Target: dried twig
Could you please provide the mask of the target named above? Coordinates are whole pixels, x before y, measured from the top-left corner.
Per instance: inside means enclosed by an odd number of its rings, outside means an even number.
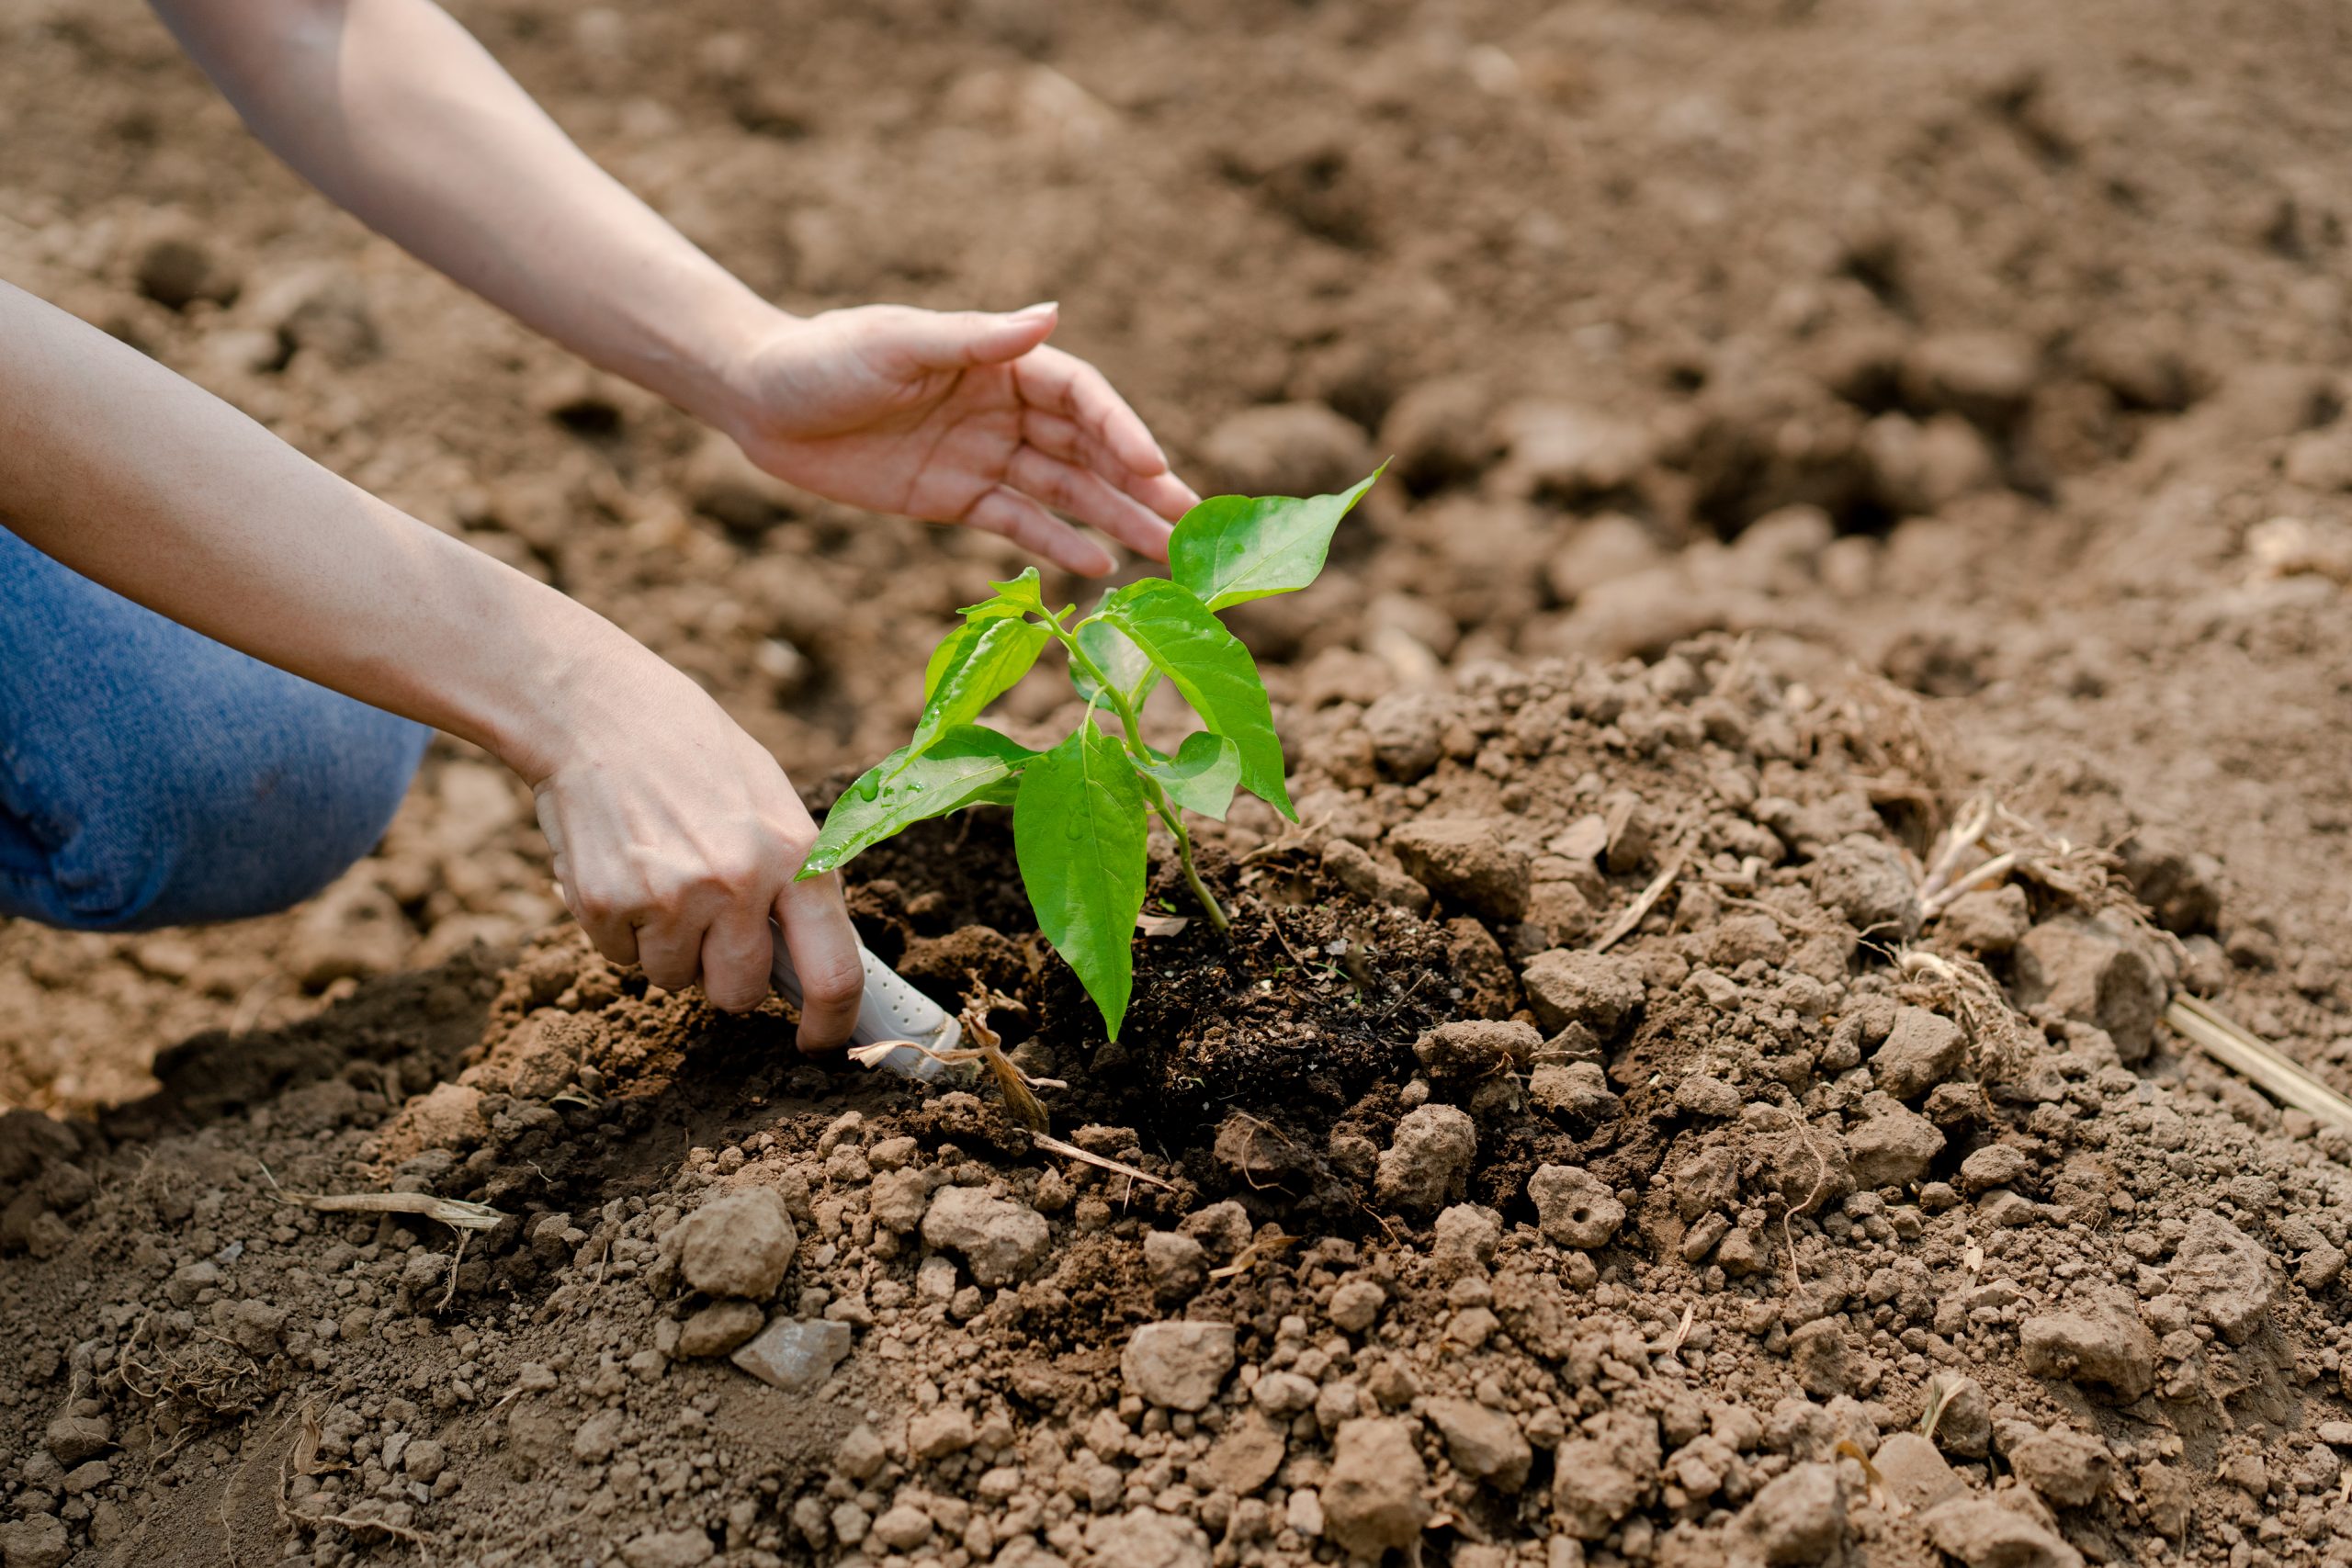
[[[2163,1016],[2165,1022],[2218,1063],[2250,1080],[2276,1099],[2347,1134],[2352,1134],[2352,1100],[2336,1092],[2299,1065],[2199,998],[2184,994],[2175,998]]]
[[[1175,1190],[1173,1184],[1126,1163],[1094,1154],[1074,1145],[1033,1129],[1029,1134],[1035,1145],[1059,1155],[1135,1179],[1142,1180],[1169,1190]]]
[[[1924,1390],[1927,1404],[1917,1428],[1920,1435],[1930,1442],[1934,1441],[1937,1429],[1948,1406],[1958,1393],[1961,1385],[1958,1380],[1949,1374],[1940,1372],[1929,1377]]]
[[[1678,851],[1629,908],[1589,949],[1594,953],[1605,952],[1637,928],[1681,872],[1684,856]]]
[[[277,1201],[322,1213],[401,1213],[431,1219],[466,1232],[492,1229],[508,1217],[503,1212],[481,1203],[436,1197],[429,1194],[401,1192],[309,1195],[288,1192],[280,1186],[266,1164],[260,1168]]]
[[[1209,1271],[1206,1277],[1214,1281],[1238,1277],[1247,1273],[1260,1262],[1268,1261],[1297,1242],[1300,1237],[1281,1234],[1254,1238],[1236,1256],[1233,1262]]]
[[[1853,1459],[1862,1470],[1866,1480],[1870,1501],[1876,1505],[1889,1507],[1899,1516],[1910,1512],[1908,1506],[1894,1495],[1869,1456],[1852,1439],[1839,1439],[1834,1450],[1839,1456]]]
[[[435,1312],[446,1312],[452,1302],[458,1280],[458,1271],[462,1264],[463,1254],[470,1234],[469,1230],[460,1230],[450,1267],[448,1284]]]

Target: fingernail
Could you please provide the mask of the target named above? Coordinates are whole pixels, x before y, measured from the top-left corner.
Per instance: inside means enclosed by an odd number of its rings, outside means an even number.
[[[1058,300],[1048,300],[1031,305],[1014,313],[1018,317],[1025,318],[1042,316],[1057,310]]]

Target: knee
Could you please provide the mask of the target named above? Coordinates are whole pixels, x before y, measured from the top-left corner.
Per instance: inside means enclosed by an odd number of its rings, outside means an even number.
[[[60,908],[54,923],[96,931],[125,931],[239,919],[282,910],[321,891],[379,843],[413,778],[431,732],[412,722],[337,697],[292,724],[203,754],[164,759],[105,797],[106,809],[82,818],[74,839],[53,858]]]

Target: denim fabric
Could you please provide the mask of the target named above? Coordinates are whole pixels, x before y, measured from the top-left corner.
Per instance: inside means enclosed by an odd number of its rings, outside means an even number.
[[[411,782],[429,731],[259,662],[140,607],[60,565],[0,526],[0,913],[79,930],[119,931],[244,918],[282,908],[317,891],[376,844]]]

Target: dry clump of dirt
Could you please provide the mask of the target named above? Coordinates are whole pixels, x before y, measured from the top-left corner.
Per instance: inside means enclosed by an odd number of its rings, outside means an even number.
[[[1497,663],[1316,708],[1295,784],[1306,825],[1242,819],[1217,836],[1208,873],[1241,916],[1229,945],[1193,925],[1138,939],[1137,1008],[1115,1048],[1009,903],[1001,826],[876,861],[854,902],[868,935],[947,1001],[983,977],[998,1025],[1087,1161],[1041,1149],[984,1085],[911,1086],[794,1058],[781,1010],[729,1020],[548,933],[498,975],[464,957],[165,1073],[165,1092],[96,1125],[9,1119],[0,1295],[25,1354],[0,1383],[7,1561],[393,1560],[1074,1564],[1338,1561],[1420,1550],[1466,1565],[1861,1562],[2346,1561],[2344,1263],[2352,1145],[2178,1058],[2154,1014],[2198,961],[2089,856],[2014,829],[2019,874],[1947,898],[1986,849],[1942,857],[1939,761],[1907,698],[1879,684],[1799,679],[1776,649],[1715,637],[1647,663]],[[411,1213],[322,1213],[310,1199],[388,1190],[402,1206],[486,1202],[503,1217],[467,1231]]]

